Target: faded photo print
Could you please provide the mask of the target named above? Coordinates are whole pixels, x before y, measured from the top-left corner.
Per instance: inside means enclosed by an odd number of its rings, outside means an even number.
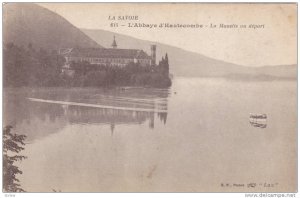
[[[2,3],[3,104],[2,136],[3,180],[2,191],[6,193],[23,192],[98,192],[293,192],[297,192],[297,3],[95,3]]]

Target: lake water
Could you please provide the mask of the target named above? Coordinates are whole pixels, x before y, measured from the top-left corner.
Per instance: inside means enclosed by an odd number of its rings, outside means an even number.
[[[70,88],[4,89],[4,124],[14,125],[15,132],[27,135],[26,144],[23,154],[29,157],[19,164],[23,174],[18,176],[22,188],[29,192],[51,192],[55,191],[70,192],[214,192],[239,191],[243,192],[256,191],[295,191],[297,187],[296,165],[297,153],[297,81],[252,82],[232,81],[223,79],[175,78],[170,89],[137,88],[93,89],[82,88],[78,89]],[[249,123],[249,113],[267,114],[267,128],[255,127]],[[255,187],[248,187],[248,183],[255,183]]]

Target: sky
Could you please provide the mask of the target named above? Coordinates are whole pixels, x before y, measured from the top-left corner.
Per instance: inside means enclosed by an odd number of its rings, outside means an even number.
[[[165,3],[56,3],[38,3],[42,6],[62,16],[78,28],[97,29],[101,29],[127,35],[141,39],[158,42],[174,46],[220,60],[246,66],[284,65],[297,63],[297,9],[296,4],[229,4]],[[127,23],[134,23],[157,24],[163,23],[178,24],[199,24],[205,26],[201,28],[129,28]],[[108,20],[114,16],[138,16],[138,20]],[[239,27],[245,24],[247,28],[220,28],[220,24],[229,25],[235,24]],[[119,27],[110,27],[111,22],[118,23]],[[262,28],[249,28],[250,24],[258,25]],[[216,25],[215,29],[210,27],[211,24]]]

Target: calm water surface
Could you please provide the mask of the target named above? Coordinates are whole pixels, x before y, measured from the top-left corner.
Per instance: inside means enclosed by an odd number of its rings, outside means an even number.
[[[194,191],[200,192],[227,191],[282,191],[283,189],[296,190],[297,85],[296,81],[250,82],[232,81],[220,79],[175,78],[170,89],[137,88],[93,89],[69,89],[63,88],[27,89],[4,89],[4,124],[12,124],[18,133],[27,134],[27,143],[23,154],[29,157],[19,164],[23,174],[19,176],[22,188],[29,192],[52,192],[53,190],[65,192],[141,192]],[[264,113],[268,116],[266,129],[253,127],[249,122],[249,113]],[[253,182],[257,184],[256,188],[237,187],[232,184],[247,184]],[[274,187],[264,187],[265,183],[274,185]],[[221,187],[228,183],[231,187]]]

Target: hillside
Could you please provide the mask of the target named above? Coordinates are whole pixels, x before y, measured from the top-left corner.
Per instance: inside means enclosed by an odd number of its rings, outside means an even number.
[[[47,9],[32,3],[6,3],[3,7],[3,40],[5,44],[12,42],[18,46],[28,47],[30,43],[33,48],[39,50],[41,47],[49,51],[67,47],[82,47],[86,48],[93,47],[110,47],[114,35],[116,35],[117,42],[119,48],[127,48],[142,49],[149,53],[151,44],[157,44],[157,62],[167,52],[169,56],[170,66],[170,72],[174,75],[178,76],[201,77],[220,77],[243,78],[247,76],[250,78],[260,76],[259,80],[267,76],[267,79],[277,79],[281,78],[286,79],[293,78],[297,78],[297,65],[281,66],[268,66],[255,68],[242,66],[210,58],[200,54],[188,51],[172,46],[154,42],[137,39],[136,38],[102,30],[95,30],[79,29],[57,14]]]
[[[154,42],[137,39],[132,37],[103,30],[98,30],[82,29],[82,31],[98,43],[105,47],[110,47],[112,40],[114,34],[116,37],[119,48],[129,48],[142,49],[149,53],[150,53],[150,44],[157,44],[157,59],[160,59],[167,52],[169,57],[170,67],[170,72],[176,76],[203,77],[240,77],[242,78],[248,75],[251,79],[254,76],[260,76],[259,80],[264,78],[264,77],[277,79],[282,78],[297,78],[297,65],[279,66],[251,67],[246,67],[210,58],[200,54],[188,51],[172,46]]]
[[[3,7],[3,39],[4,43],[12,42],[17,45],[27,47],[30,42],[34,48],[38,49],[43,48],[49,50],[56,50],[63,47],[102,47],[94,41],[77,28],[70,23],[62,17],[53,12],[38,5],[31,3],[6,3]]]

